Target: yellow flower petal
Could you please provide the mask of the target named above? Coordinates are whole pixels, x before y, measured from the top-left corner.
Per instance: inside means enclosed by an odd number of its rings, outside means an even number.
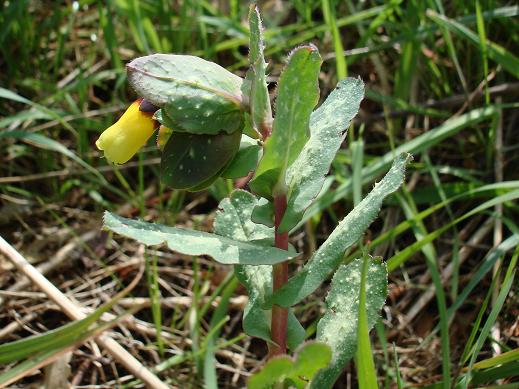
[[[103,132],[96,142],[98,149],[103,150],[106,158],[111,161],[117,164],[121,164],[126,162],[143,146],[144,146],[157,127],[157,122],[152,119],[152,114],[139,111],[140,100],[137,100],[130,106],[117,122]]]

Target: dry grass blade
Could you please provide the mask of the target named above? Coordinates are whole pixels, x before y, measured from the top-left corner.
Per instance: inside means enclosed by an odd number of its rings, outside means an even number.
[[[22,273],[28,277],[35,285],[46,293],[50,299],[54,302],[73,320],[80,320],[86,317],[85,313],[75,304],[69,299],[33,266],[15,249],[0,236],[0,249]],[[144,366],[113,339],[109,335],[103,334],[96,338],[96,342],[102,347],[129,371],[151,388],[164,389],[169,387]],[[129,292],[138,282],[142,274],[143,270],[142,265],[139,274],[123,292]]]

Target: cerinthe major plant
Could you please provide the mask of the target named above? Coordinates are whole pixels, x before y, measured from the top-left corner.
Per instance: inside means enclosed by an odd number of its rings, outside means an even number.
[[[287,385],[322,389],[331,387],[346,364],[356,353],[359,313],[364,313],[362,323],[370,329],[374,325],[387,294],[387,271],[384,263],[366,256],[347,264],[342,263],[344,251],[359,242],[365,230],[375,218],[385,197],[398,189],[403,180],[408,155],[397,156],[389,172],[344,219],[297,273],[289,278],[288,263],[298,255],[289,244],[289,235],[303,219],[304,213],[320,193],[327,173],[363,97],[365,84],[359,79],[349,78],[342,80],[321,105],[315,109],[319,99],[318,77],[322,60],[316,47],[311,45],[298,47],[291,53],[277,85],[276,114],[273,118],[266,82],[261,20],[257,9],[252,5],[250,12],[250,68],[244,80],[215,64],[194,56],[158,54],[137,58],[127,65],[128,81],[141,98],[130,107],[117,123],[104,132],[96,143],[114,163],[125,163],[158,130],[158,145],[162,149],[161,180],[172,188],[196,191],[209,187],[218,177],[237,178],[253,174],[249,184],[251,192],[236,190],[220,203],[214,224],[214,234],[127,219],[105,212],[105,228],[148,245],[166,244],[170,249],[188,255],[208,255],[220,263],[234,265],[235,275],[248,291],[249,300],[244,312],[243,327],[246,334],[263,339],[269,344],[270,362],[248,382],[251,388],[281,387]],[[311,294],[333,274],[324,314],[317,326],[316,342],[305,342],[305,332],[291,308]],[[365,287],[364,306],[358,306],[362,283]],[[298,350],[295,360],[286,356],[287,349]]]

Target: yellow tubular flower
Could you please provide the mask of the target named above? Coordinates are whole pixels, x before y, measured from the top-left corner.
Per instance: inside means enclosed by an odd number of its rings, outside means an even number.
[[[103,150],[106,158],[116,164],[121,164],[126,162],[143,146],[144,146],[159,124],[152,119],[153,113],[143,112],[139,109],[142,100],[140,98],[130,106],[117,122],[103,132],[96,142],[98,149]]]

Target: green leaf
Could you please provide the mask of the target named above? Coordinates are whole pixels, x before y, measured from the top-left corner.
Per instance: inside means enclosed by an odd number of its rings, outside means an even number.
[[[80,340],[89,327],[94,323],[118,301],[114,299],[101,306],[95,311],[84,319],[75,321],[53,330],[48,331],[42,334],[32,336],[0,345],[0,364],[4,364],[23,359],[40,352],[65,346],[72,344]]]
[[[239,149],[233,160],[229,164],[221,175],[223,178],[238,178],[247,176],[250,172],[255,170],[262,153],[262,147],[258,143],[258,142],[246,135],[242,135]]]
[[[480,370],[495,367],[495,366],[514,361],[519,362],[519,348],[514,349],[498,355],[478,362],[473,365],[473,370]]]
[[[201,231],[189,230],[120,217],[106,211],[104,217],[104,224],[105,228],[149,246],[166,243],[171,250],[187,255],[207,255],[212,257],[217,261],[224,264],[246,264],[255,265],[280,263],[293,258],[295,254],[272,247],[266,247],[259,244],[244,242]]]
[[[242,241],[258,242],[267,246],[274,244],[274,229],[255,223],[251,220],[252,211],[257,203],[257,199],[250,193],[240,190],[235,190],[230,197],[222,200],[217,211],[214,224],[214,230],[216,234]],[[244,311],[243,328],[248,335],[260,338],[268,342],[271,341],[270,329],[271,311],[263,309],[263,305],[272,296],[272,266],[263,266],[235,265],[235,275],[248,292],[249,300]],[[305,339],[305,331],[290,309],[288,319],[287,342],[290,349],[295,349]]]
[[[34,102],[7,89],[0,87],[0,98],[6,99],[29,105],[32,107],[32,110],[39,111],[43,118],[52,118],[59,122],[63,127],[74,133],[76,132],[72,126],[68,122],[64,120],[62,115],[50,109],[43,105]]]
[[[215,135],[201,135],[173,132],[170,136],[162,153],[161,166],[161,181],[174,189],[203,189],[208,186],[214,181],[233,159],[239,149],[241,136],[239,132],[230,134],[222,133]]]
[[[359,298],[361,282],[361,278],[363,259],[357,259],[347,265],[341,265],[333,277],[329,294],[326,299],[326,312],[317,325],[317,335],[316,340],[328,344],[332,349],[333,356],[331,364],[326,368],[317,373],[311,383],[310,388],[320,389],[331,388],[347,363],[355,354],[357,343],[357,331],[359,311]],[[378,318],[380,310],[384,304],[387,294],[387,269],[385,264],[370,258],[366,282],[366,310],[368,331],[373,327]]]
[[[472,44],[481,49],[481,43],[485,44],[486,53],[489,58],[502,65],[504,69],[517,78],[519,78],[519,58],[503,47],[487,39],[485,42],[481,42],[478,35],[460,23],[443,15],[438,14],[432,10],[428,9],[426,15],[436,23],[441,26],[466,39]]]
[[[219,235],[246,242],[253,241],[260,241],[271,246],[274,242],[274,229],[265,226],[261,224],[254,223],[251,219],[252,210],[256,206],[258,201],[254,195],[242,190],[236,190],[232,192],[230,197],[222,200],[219,205],[214,222],[214,232]]]
[[[320,192],[331,164],[344,138],[350,122],[357,113],[364,94],[364,84],[361,79],[347,78],[339,83],[322,105],[311,114],[310,121],[310,138],[297,158],[287,171],[288,192],[287,197],[287,209],[280,225],[280,231],[284,232],[290,230],[299,222],[307,208]]]
[[[0,132],[0,138],[5,138],[9,137],[22,140],[36,147],[61,153],[62,154],[71,159],[98,177],[104,182],[106,181],[96,168],[94,168],[84,161],[76,154],[60,143],[41,134],[24,131],[13,130],[15,131],[4,131]]]
[[[362,261],[362,268],[360,288],[357,336],[358,345],[356,352],[356,359],[357,373],[360,389],[373,389],[378,388],[376,372],[374,364],[369,333],[370,327],[368,323],[367,308],[367,291],[366,287],[367,279],[367,274],[369,267],[370,260],[366,254]],[[386,270],[385,286],[387,295],[387,267]],[[385,301],[386,295],[383,296]]]
[[[129,83],[139,95],[162,109],[160,119],[164,125],[171,128],[175,131],[184,131],[196,134],[216,134],[222,131],[231,133],[243,127],[242,99],[241,88],[243,80],[216,64],[194,56],[165,54],[155,54],[135,59],[127,65]]]
[[[318,77],[322,60],[315,46],[303,46],[294,50],[290,56],[288,64],[280,77],[278,85],[278,94],[276,102],[276,116],[273,127],[272,135],[267,139],[263,157],[259,164],[254,178],[250,183],[251,189],[256,193],[268,199],[273,199],[273,193],[286,193],[286,171],[300,153],[308,138],[310,115],[319,98]]]
[[[191,96],[181,97],[176,97],[165,104],[161,110],[161,124],[178,132],[185,132],[193,134],[208,134],[213,135],[222,132],[230,134],[243,129],[244,123],[243,113],[238,105],[234,103],[228,102],[224,104],[221,98],[211,98],[209,92],[199,93],[199,95],[196,99]]]
[[[120,299],[128,294],[133,287],[132,283],[109,301],[102,305],[91,314],[84,318],[45,333],[14,341],[6,344],[0,345],[0,364],[10,363],[24,359],[25,360],[9,368],[0,375],[0,386],[3,387],[19,379],[34,369],[45,365],[52,358],[79,345],[92,336],[96,336],[116,324],[120,317],[118,317],[111,321],[94,325],[94,323],[100,319],[102,315],[111,309]]]
[[[254,209],[251,217],[254,222],[266,225],[266,226],[273,227],[274,225],[274,206],[272,202],[264,198],[260,198],[257,205]]]
[[[309,382],[319,370],[325,368],[330,362],[332,358],[330,347],[325,344],[317,342],[307,342],[296,353],[295,360],[287,356],[281,356],[273,358],[264,366],[262,370],[252,376],[248,383],[248,389],[267,389],[277,387],[276,385],[285,383],[291,387],[301,388],[305,388]]]
[[[501,379],[510,378],[517,378],[517,373],[519,370],[519,361],[512,361],[499,366],[484,370],[478,371],[473,373],[472,379],[470,381],[471,387],[479,387],[485,383],[491,383]],[[516,388],[519,387],[519,383],[516,383]]]
[[[250,39],[250,49],[249,56],[250,68],[247,73],[246,80],[244,84],[244,95],[249,96],[249,102],[251,115],[253,126],[258,132],[266,135],[271,131],[272,123],[272,114],[265,73],[267,65],[264,58],[263,51],[264,47],[263,34],[263,28],[259,12],[257,6],[254,4],[250,6],[249,15]]]
[[[374,188],[339,224],[329,237],[314,254],[298,274],[290,279],[288,283],[273,295],[272,303],[282,306],[290,306],[300,301],[318,288],[341,263],[344,252],[361,238],[366,228],[370,225],[377,215],[385,197],[397,190],[403,182],[405,173],[405,167],[411,155],[402,154],[396,158],[391,168],[382,181],[376,184]]]
[[[388,169],[395,156],[404,153],[411,153],[415,155],[427,150],[446,139],[450,138],[463,129],[470,128],[476,128],[478,123],[491,118],[500,112],[498,107],[493,105],[482,108],[475,109],[455,118],[448,120],[441,125],[411,140],[406,142],[382,156],[378,158],[372,163],[362,168],[362,185],[370,183],[386,170]],[[300,224],[309,219],[317,213],[323,210],[339,200],[342,200],[349,195],[352,189],[352,180],[350,179],[343,183],[334,190],[330,190],[325,193],[307,209]]]

